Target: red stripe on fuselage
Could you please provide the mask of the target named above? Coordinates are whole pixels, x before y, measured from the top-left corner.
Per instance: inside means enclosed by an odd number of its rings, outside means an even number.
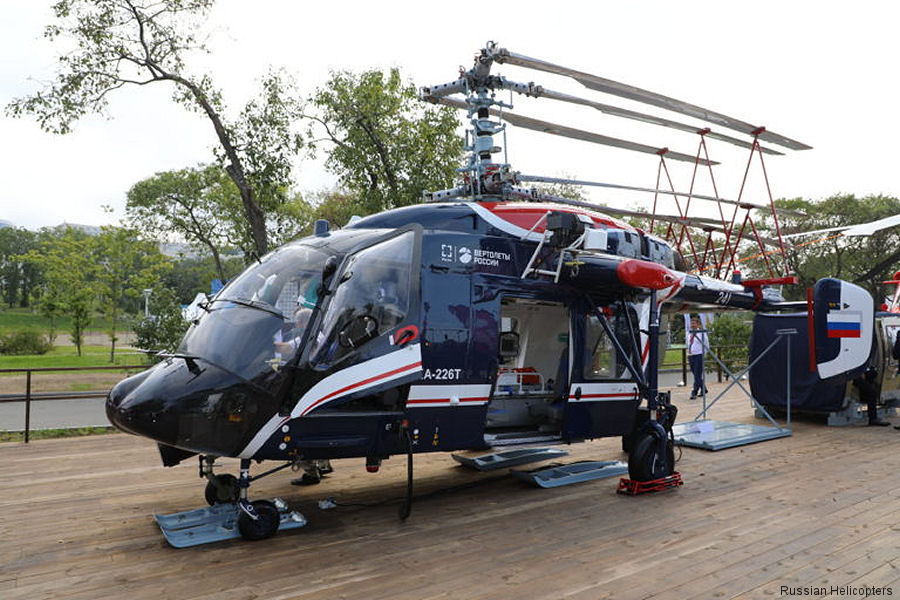
[[[635,232],[637,231],[630,226],[603,214],[586,209],[574,208],[567,205],[547,203],[527,203],[481,202],[480,205],[490,210],[493,214],[518,227],[529,230],[549,211],[559,211],[588,216],[596,224],[611,228]],[[543,223],[534,230],[541,234],[545,229]]]
[[[422,363],[421,361],[402,367],[393,370],[352,384],[330,393],[316,401],[301,414],[305,415],[320,404],[334,397],[342,394],[353,389],[367,384],[416,367],[420,367]]]

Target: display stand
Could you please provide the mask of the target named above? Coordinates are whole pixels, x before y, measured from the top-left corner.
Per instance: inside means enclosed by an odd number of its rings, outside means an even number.
[[[776,331],[777,337],[753,362],[736,374],[732,372],[711,350],[706,351],[719,365],[730,379],[730,383],[707,406],[705,394],[701,412],[691,422],[675,424],[672,429],[675,443],[679,445],[700,448],[713,451],[791,436],[791,387],[790,342],[791,336],[797,334],[796,329],[781,329]],[[774,348],[783,339],[787,346],[787,397],[787,406],[786,425],[781,427],[741,382],[741,378],[766,354]],[[708,411],[735,385],[739,386],[753,404],[758,414],[763,416],[771,422],[772,427],[757,425],[714,420],[706,418]]]

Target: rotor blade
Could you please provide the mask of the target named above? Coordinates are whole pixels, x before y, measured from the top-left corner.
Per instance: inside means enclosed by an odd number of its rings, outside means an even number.
[[[537,131],[639,152],[658,155],[663,154],[667,158],[680,161],[695,163],[698,158],[686,154],[670,151],[665,148],[655,148],[651,146],[594,133],[548,122],[507,112],[502,112],[492,108],[490,114],[502,118],[513,125]],[[433,102],[461,109],[469,109],[468,105],[464,101],[453,98],[433,97],[428,97],[427,100]],[[700,159],[699,163],[704,165],[708,164],[705,159]],[[708,161],[712,165],[720,164],[716,161]]]
[[[839,232],[844,236],[870,236],[879,231],[900,225],[900,215],[894,215],[870,222],[853,225],[842,226],[827,228],[795,233],[783,236],[785,238],[794,238],[818,235],[819,234]]]
[[[696,126],[668,119],[594,101],[551,90],[532,83],[526,84],[512,82],[503,78],[504,87],[520,94],[536,97],[544,97],[556,100],[590,107],[609,115],[626,118],[690,133],[699,133],[703,131],[706,137],[725,142],[748,149],[754,149],[750,142],[708,130],[704,130]],[[783,152],[760,146],[760,150],[766,154],[783,156]]]
[[[869,223],[865,223],[852,226],[843,232],[843,236],[869,236],[881,230],[893,227],[900,225],[900,214],[887,217]]]
[[[500,64],[506,63],[570,77],[574,79],[586,87],[602,92],[633,100],[683,114],[746,134],[753,135],[760,127],[698,106],[639,88],[512,52],[504,48],[495,48],[492,52],[493,59]],[[812,148],[804,143],[764,130],[757,136],[762,140],[796,150],[804,150]]]
[[[712,201],[716,201],[745,208],[751,208],[771,211],[771,207],[742,201],[738,201],[698,194],[691,194],[660,189],[640,187],[573,179],[525,175],[518,174],[516,178],[520,181],[577,185],[582,186],[591,186],[632,191],[663,194]],[[803,212],[784,209],[778,209],[779,214],[801,217],[807,216]]]
[[[517,198],[527,200],[537,200],[569,205],[607,213],[614,216],[627,217],[654,218],[658,220],[688,226],[700,228],[714,228],[719,225],[717,221],[703,218],[687,218],[671,215],[658,215],[654,216],[648,213],[618,208],[570,199],[541,192],[537,190],[522,188],[512,187],[508,193]]]

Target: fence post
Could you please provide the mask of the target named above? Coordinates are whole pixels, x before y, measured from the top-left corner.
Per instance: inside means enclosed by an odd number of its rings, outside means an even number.
[[[31,397],[31,377],[32,371],[28,370],[26,373],[26,388],[25,411],[25,419],[24,440],[25,444],[29,442],[30,421]]]
[[[682,380],[685,386],[688,384],[687,373],[687,347],[681,349]]]

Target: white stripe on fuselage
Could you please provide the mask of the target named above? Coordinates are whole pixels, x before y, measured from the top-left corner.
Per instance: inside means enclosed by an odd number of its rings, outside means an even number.
[[[421,353],[420,344],[414,344],[384,355],[352,366],[332,374],[318,382],[300,398],[289,416],[275,415],[264,425],[238,456],[242,458],[251,458],[279,428],[290,420],[307,414],[311,411],[348,394],[358,392],[403,377],[421,370]]]

